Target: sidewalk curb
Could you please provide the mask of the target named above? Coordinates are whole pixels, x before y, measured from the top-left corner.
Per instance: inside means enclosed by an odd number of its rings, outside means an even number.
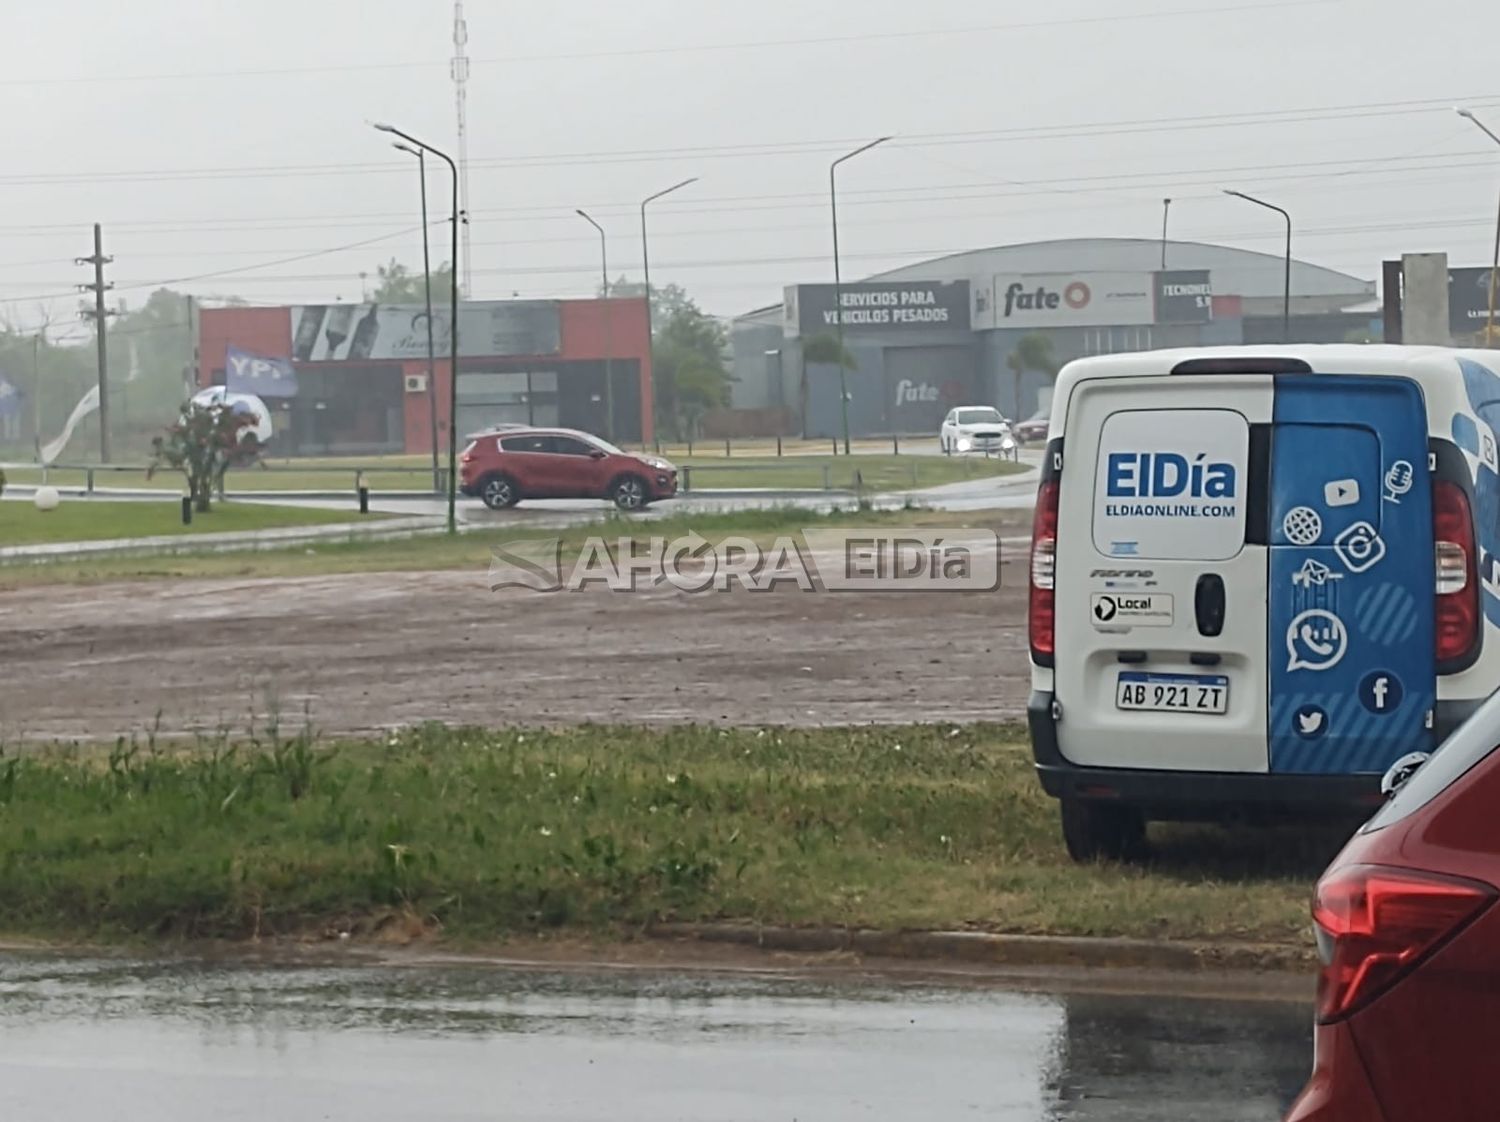
[[[445,528],[441,521],[423,517],[398,518],[362,523],[346,523],[215,533],[171,535],[138,538],[46,543],[24,546],[0,547],[0,565],[94,558],[110,556],[164,556],[195,553],[256,552],[294,546],[308,546],[357,540],[377,540],[423,536],[441,533]]]
[[[1265,972],[1302,972],[1316,965],[1314,948],[1277,944],[1174,942],[1111,938],[1018,935],[957,931],[883,931],[858,929],[765,927],[743,924],[670,923],[652,926],[650,937],[748,946],[770,951],[813,953],[850,952],[871,957],[975,963],[1004,966],[1127,969],[1191,973],[1208,971]]]

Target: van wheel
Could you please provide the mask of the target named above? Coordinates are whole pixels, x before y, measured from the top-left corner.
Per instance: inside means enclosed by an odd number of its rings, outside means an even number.
[[[1060,804],[1063,835],[1069,855],[1075,862],[1086,863],[1101,859],[1125,860],[1143,855],[1145,847],[1145,819],[1140,812],[1131,808],[1085,800],[1063,799]]]

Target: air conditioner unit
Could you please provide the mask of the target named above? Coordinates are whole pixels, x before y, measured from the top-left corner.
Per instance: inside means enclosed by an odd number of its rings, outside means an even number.
[[[427,375],[422,373],[408,374],[404,375],[405,389],[406,393],[424,393],[427,389]]]

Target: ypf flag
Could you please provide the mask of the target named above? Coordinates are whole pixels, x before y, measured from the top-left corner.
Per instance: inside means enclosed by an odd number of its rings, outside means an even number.
[[[263,398],[274,397],[295,397],[298,392],[298,382],[295,370],[290,360],[282,358],[269,358],[229,346],[226,357],[226,388],[229,393],[245,394]]]

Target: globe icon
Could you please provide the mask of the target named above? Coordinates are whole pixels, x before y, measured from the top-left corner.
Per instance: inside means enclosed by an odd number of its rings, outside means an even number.
[[[1287,540],[1294,545],[1305,546],[1314,544],[1322,534],[1321,518],[1316,511],[1308,507],[1297,507],[1288,512],[1283,523],[1283,531]]]

